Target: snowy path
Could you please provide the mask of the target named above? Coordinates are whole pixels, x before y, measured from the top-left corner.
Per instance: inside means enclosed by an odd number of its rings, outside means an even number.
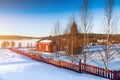
[[[39,62],[18,54],[6,49],[0,49],[0,80],[107,80],[107,79],[91,75],[81,73],[77,73],[73,71],[64,69],[63,68],[59,68],[52,65],[47,64],[42,62]]]

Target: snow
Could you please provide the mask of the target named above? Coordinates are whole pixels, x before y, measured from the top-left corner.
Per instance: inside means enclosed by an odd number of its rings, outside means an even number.
[[[13,41],[15,42],[15,47],[19,47],[18,46],[20,42],[22,47],[27,47],[28,43],[30,47],[32,43],[33,48],[34,47],[36,46],[36,42],[40,39],[26,39],[18,40],[14,40],[10,39],[12,40],[0,40],[0,47],[1,49],[1,45],[3,41],[8,41],[9,43]]]
[[[11,51],[6,49],[0,49],[0,80],[107,80],[107,79],[92,75],[82,73],[78,73],[73,71],[61,68],[48,64],[41,62],[36,61],[24,56]]]
[[[38,62],[36,61],[26,57],[22,55],[17,54],[6,49],[0,49],[0,80],[51,80],[49,79],[56,80],[89,80],[87,79],[94,80],[106,80],[106,79],[95,76],[82,73],[77,73],[73,71],[68,70],[61,68],[56,67],[42,62]],[[97,46],[87,46],[87,49],[85,50],[89,50],[86,52],[91,55],[91,56],[92,57],[87,60],[87,64],[88,64],[104,68],[104,66],[103,62],[99,60],[100,58],[100,53],[103,54],[104,54],[104,46],[100,45],[95,45]],[[9,42],[13,41],[17,44],[15,44],[16,49],[23,51],[28,54],[29,53],[28,50],[31,49],[31,48],[25,48],[29,42],[29,45],[31,45],[31,42],[34,47],[35,47],[36,43],[37,40],[38,42],[38,39],[31,39],[27,40],[3,40],[5,41],[9,41]],[[118,55],[119,54],[115,55],[114,55],[113,59],[110,63],[108,67],[111,70],[120,70],[120,54]],[[42,54],[41,56],[45,58],[50,58],[56,60],[58,60],[55,53],[50,53],[42,52]],[[70,57],[69,57],[63,53],[65,52],[60,52],[60,55],[59,60],[68,61],[66,62],[71,62]],[[115,45],[115,47],[110,47],[110,51],[114,51],[115,53],[115,49],[120,50],[120,45]],[[79,60],[79,55],[74,58],[76,58],[74,62],[76,64],[78,64]],[[22,48],[18,48],[19,41],[20,43],[21,41]],[[3,41],[1,39],[0,41],[0,46]],[[42,41],[45,42],[51,42],[49,41]],[[83,59],[81,57],[82,61],[83,63]],[[32,48],[32,49],[36,49],[34,48]],[[113,46],[112,44],[111,46]]]
[[[43,40],[39,42],[43,43],[51,43],[53,41],[49,40]]]
[[[106,68],[105,67],[103,63],[100,59],[101,58],[100,54],[105,54],[104,50],[101,48],[104,46],[98,45],[94,46],[90,46],[86,49],[89,49],[89,51],[92,51],[87,53],[90,54],[90,58],[87,59],[87,64],[95,66],[102,68]],[[120,62],[120,54],[117,54],[113,56],[113,60],[110,61],[108,67],[110,70],[120,70],[120,64],[119,66]],[[56,54],[54,53],[50,53],[42,52],[41,56],[45,58],[50,58],[54,60],[58,60],[56,57]],[[71,62],[71,61],[70,57],[64,54],[65,53],[60,53],[59,56],[60,54],[59,59],[60,60],[67,61],[67,62]],[[79,63],[79,58],[80,60],[79,56],[80,55],[76,56],[75,57],[74,63],[77,64]],[[28,49],[29,50],[30,49],[24,48],[24,50],[21,50],[27,53],[29,53]],[[116,50],[114,50],[116,48],[112,47],[114,48],[110,48],[113,49],[113,50],[111,51],[116,52]],[[115,46],[118,47],[118,51],[120,47],[120,46]],[[83,63],[83,58],[81,58],[82,60]]]

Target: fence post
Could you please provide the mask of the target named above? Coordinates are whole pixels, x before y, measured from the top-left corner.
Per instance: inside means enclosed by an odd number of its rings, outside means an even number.
[[[61,67],[61,61],[59,59],[58,63],[59,61],[59,67]]]
[[[113,75],[114,79],[112,80],[118,80],[117,77],[117,71],[113,71]]]
[[[80,58],[79,65],[79,72],[81,73],[82,72],[81,69],[81,60]]]

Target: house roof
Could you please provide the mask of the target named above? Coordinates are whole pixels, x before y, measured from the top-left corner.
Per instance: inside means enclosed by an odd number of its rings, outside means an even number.
[[[51,40],[42,40],[39,42],[44,43],[51,43],[53,41]]]

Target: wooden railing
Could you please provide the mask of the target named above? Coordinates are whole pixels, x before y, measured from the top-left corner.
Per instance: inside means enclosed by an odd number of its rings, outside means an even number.
[[[106,78],[111,79],[115,78],[113,76],[113,71],[112,71],[108,69],[101,68],[90,65],[81,63],[79,63],[79,66],[81,66],[80,71],[83,72],[95,75]]]
[[[80,59],[79,65],[74,64],[69,62],[67,62],[60,60],[53,60],[48,58],[44,58],[40,56],[36,56],[34,55],[28,54],[19,50],[13,49],[9,49],[15,52],[23,55],[31,58],[35,60],[41,61],[49,64],[55,65],[55,66],[64,68],[72,70],[78,72],[82,72],[91,74],[102,77],[107,78],[113,80],[120,80],[120,71],[112,71],[108,69],[101,68],[94,66],[86,64],[81,63],[81,61]]]
[[[114,80],[120,80],[120,71],[114,71]]]

